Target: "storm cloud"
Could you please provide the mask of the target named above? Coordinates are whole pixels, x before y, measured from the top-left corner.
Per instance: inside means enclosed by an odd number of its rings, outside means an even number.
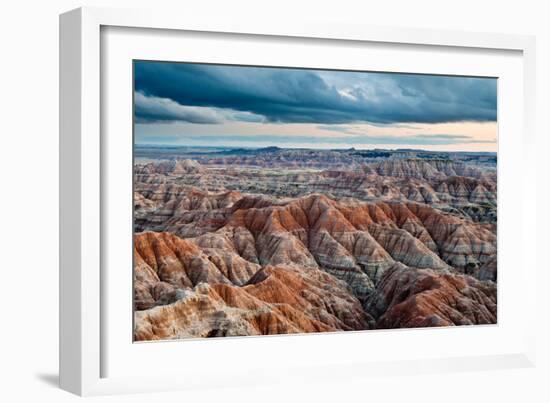
[[[496,121],[497,111],[496,79],[406,74],[343,72],[315,70],[212,65],[138,61],[134,65],[135,88],[136,94],[135,113],[136,123],[177,121],[195,123],[220,123],[226,120],[263,122],[338,124],[366,122],[377,124],[472,122]]]

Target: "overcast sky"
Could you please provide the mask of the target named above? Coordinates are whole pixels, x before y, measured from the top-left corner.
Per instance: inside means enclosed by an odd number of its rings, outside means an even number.
[[[496,151],[497,123],[497,108],[496,79],[385,73],[374,73],[232,66],[135,61],[135,132],[137,144],[202,145],[219,146],[349,148],[413,148],[449,150]]]

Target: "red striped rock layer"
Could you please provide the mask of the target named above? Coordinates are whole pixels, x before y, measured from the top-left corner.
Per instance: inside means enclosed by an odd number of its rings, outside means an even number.
[[[135,307],[135,336],[136,340],[150,340],[174,338],[318,332],[367,329],[374,326],[374,321],[362,308],[361,304],[345,283],[316,268],[300,268],[296,266],[271,266],[261,267],[244,260],[231,250],[200,248],[192,242],[166,233],[143,233],[135,237]]]
[[[464,325],[487,324],[494,324],[497,320],[497,301],[496,284],[492,282],[481,282],[469,276],[438,272],[431,270],[412,270],[398,263],[386,272],[377,287],[377,291],[368,302],[368,309],[378,318],[376,328],[402,328]]]
[[[267,197],[244,197],[221,206],[190,197],[188,207],[199,206],[199,210],[185,210],[188,214],[216,212],[220,217],[214,229],[202,220],[189,219],[188,225],[197,227],[196,236],[185,240],[173,234],[146,232],[135,236],[135,278],[136,340],[170,338],[372,329],[379,327],[439,326],[496,322],[496,284],[474,279],[496,280],[496,236],[486,225],[477,224],[417,203],[364,203],[351,200],[337,202],[319,194],[299,199],[278,201]]]
[[[135,312],[135,337],[136,341],[198,337],[259,335],[358,330],[386,328],[467,325],[496,323],[496,285],[491,282],[481,282],[469,276],[428,269],[415,269],[396,263],[384,272],[374,293],[362,305],[347,285],[330,274],[316,268],[295,266],[248,266],[232,253],[227,253],[235,262],[209,260],[208,252],[198,251],[192,241],[179,239],[171,234],[145,233],[136,236],[136,306],[142,309]],[[137,306],[145,293],[154,301],[150,306]]]
[[[322,267],[338,276],[354,279],[365,294],[371,286],[369,281],[377,281],[383,270],[397,261],[412,267],[440,269],[454,269],[476,276],[483,271],[485,280],[489,276],[484,267],[495,259],[496,251],[496,237],[492,227],[471,222],[417,203],[363,203],[351,200],[337,202],[321,195],[313,195],[308,197],[287,201],[280,201],[264,197],[243,197],[226,208],[205,210],[186,210],[178,216],[147,229],[172,232],[184,237],[198,237],[200,243],[221,244],[227,243],[246,260],[260,265],[295,264],[311,267]]]
[[[462,270],[475,264],[479,266],[489,261],[496,252],[496,236],[485,226],[477,224],[417,203],[363,203],[352,200],[337,202],[321,195],[314,195],[300,199],[272,204],[264,198],[245,197],[234,204],[230,218],[213,236],[224,236],[230,239],[245,259],[262,264],[294,263],[310,266],[320,266],[329,269],[344,269],[357,268],[372,275],[369,271],[382,269],[398,261],[409,266],[423,268]]]

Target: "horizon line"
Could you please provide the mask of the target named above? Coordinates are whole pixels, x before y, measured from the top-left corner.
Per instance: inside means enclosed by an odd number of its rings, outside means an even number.
[[[223,145],[189,145],[179,144],[157,143],[134,143],[134,147],[142,147],[189,148],[223,148],[232,150],[245,149],[255,150],[270,149],[293,150],[308,150],[331,151],[347,151],[351,150],[362,151],[374,151],[378,150],[383,151],[417,151],[437,153],[483,153],[498,154],[498,151],[481,151],[455,150],[434,150],[419,148],[358,148],[353,146],[349,147],[320,148],[312,147],[293,147],[269,146],[257,146],[259,147],[241,145],[237,146]]]

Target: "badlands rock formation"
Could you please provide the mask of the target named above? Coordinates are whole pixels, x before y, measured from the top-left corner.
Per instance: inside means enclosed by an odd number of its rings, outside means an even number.
[[[329,152],[316,162],[319,169],[312,169],[312,163],[298,163],[295,152],[284,154],[279,148],[255,152],[249,150],[215,155],[205,160],[179,159],[139,164],[135,166],[134,223],[134,270],[135,340],[361,330],[388,328],[465,325],[496,323],[497,260],[496,255],[496,172],[488,163],[470,164],[463,160],[435,159],[381,159],[342,169],[340,153]]]
[[[378,292],[368,301],[368,309],[377,316],[377,328],[401,328],[464,325],[485,324],[496,323],[497,316],[496,303],[496,285],[491,282],[481,282],[469,276],[438,272],[433,270],[412,270],[401,264],[397,264],[385,273],[378,286]]]

